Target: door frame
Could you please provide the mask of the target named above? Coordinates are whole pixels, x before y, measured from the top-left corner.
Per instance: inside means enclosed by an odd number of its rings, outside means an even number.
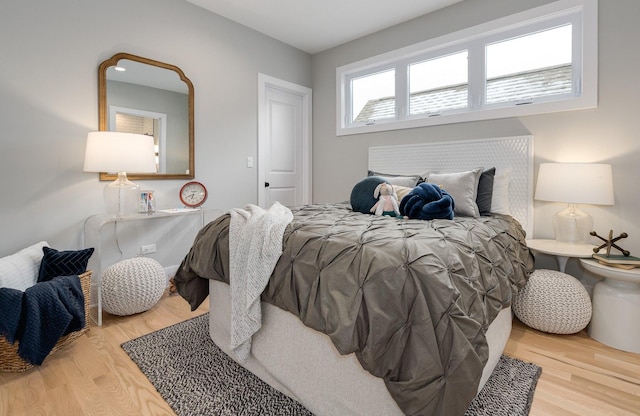
[[[303,204],[310,204],[312,201],[312,89],[260,73],[259,72],[258,77],[258,205],[264,208],[269,208],[264,206],[266,201],[264,184],[266,174],[263,168],[265,164],[264,158],[266,153],[265,144],[267,137],[267,118],[268,110],[266,100],[266,94],[267,88],[273,88],[297,95],[302,97],[302,152],[303,156],[302,163],[302,170],[301,174],[303,178],[302,184]]]

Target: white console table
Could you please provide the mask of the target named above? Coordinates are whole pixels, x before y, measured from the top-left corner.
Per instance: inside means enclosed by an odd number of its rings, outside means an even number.
[[[164,221],[175,221],[180,218],[195,217],[189,227],[196,231],[183,238],[189,238],[189,244],[193,241],[196,232],[205,225],[205,209],[177,209],[173,210],[160,210],[152,214],[133,214],[120,217],[106,214],[98,214],[88,217],[84,224],[84,247],[94,247],[94,253],[89,263],[89,267],[92,271],[92,300],[91,317],[98,325],[102,326],[102,270],[118,260],[143,254],[138,251],[126,253],[124,246],[133,236],[124,232],[120,235],[117,227],[128,223],[143,222],[146,227],[154,227],[160,226],[153,222]],[[110,261],[103,258],[105,254],[103,241],[105,229],[112,225],[115,238],[113,242],[116,251],[120,258],[115,261]],[[184,228],[176,227],[180,233]],[[185,255],[187,252],[177,254]]]

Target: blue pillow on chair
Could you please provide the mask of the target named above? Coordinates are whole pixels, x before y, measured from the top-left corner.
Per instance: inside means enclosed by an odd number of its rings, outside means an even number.
[[[94,247],[76,251],[59,251],[45,246],[43,249],[44,255],[41,262],[37,282],[47,281],[59,276],[69,276],[82,274],[86,271],[89,258],[90,258],[94,251]]]

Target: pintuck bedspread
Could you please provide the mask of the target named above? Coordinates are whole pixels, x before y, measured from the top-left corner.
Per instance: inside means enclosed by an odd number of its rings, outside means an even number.
[[[526,246],[524,232],[518,222],[510,216],[495,215],[477,218],[456,217],[452,220],[411,220],[354,213],[348,204],[307,205],[293,210],[294,219],[286,228],[283,239],[283,252],[261,298],[298,316],[305,325],[327,334],[341,354],[355,353],[362,366],[373,375],[383,378],[390,393],[404,412],[411,415],[462,415],[475,395],[488,354],[485,331],[501,309],[510,305],[515,290],[524,285],[533,267],[533,258]],[[208,294],[208,278],[229,282],[229,215],[222,215],[201,230],[175,276],[175,282],[179,292],[195,310]]]

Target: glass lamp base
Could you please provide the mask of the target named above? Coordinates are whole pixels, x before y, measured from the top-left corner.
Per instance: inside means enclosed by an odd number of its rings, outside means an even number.
[[[119,217],[135,213],[137,213],[139,192],[140,189],[138,185],[128,180],[125,172],[119,172],[116,180],[108,184],[104,190],[105,208],[107,213]]]
[[[589,233],[593,230],[593,221],[591,216],[578,208],[575,204],[570,204],[567,208],[555,214],[553,220],[556,241],[580,244],[588,244],[591,238]]]

